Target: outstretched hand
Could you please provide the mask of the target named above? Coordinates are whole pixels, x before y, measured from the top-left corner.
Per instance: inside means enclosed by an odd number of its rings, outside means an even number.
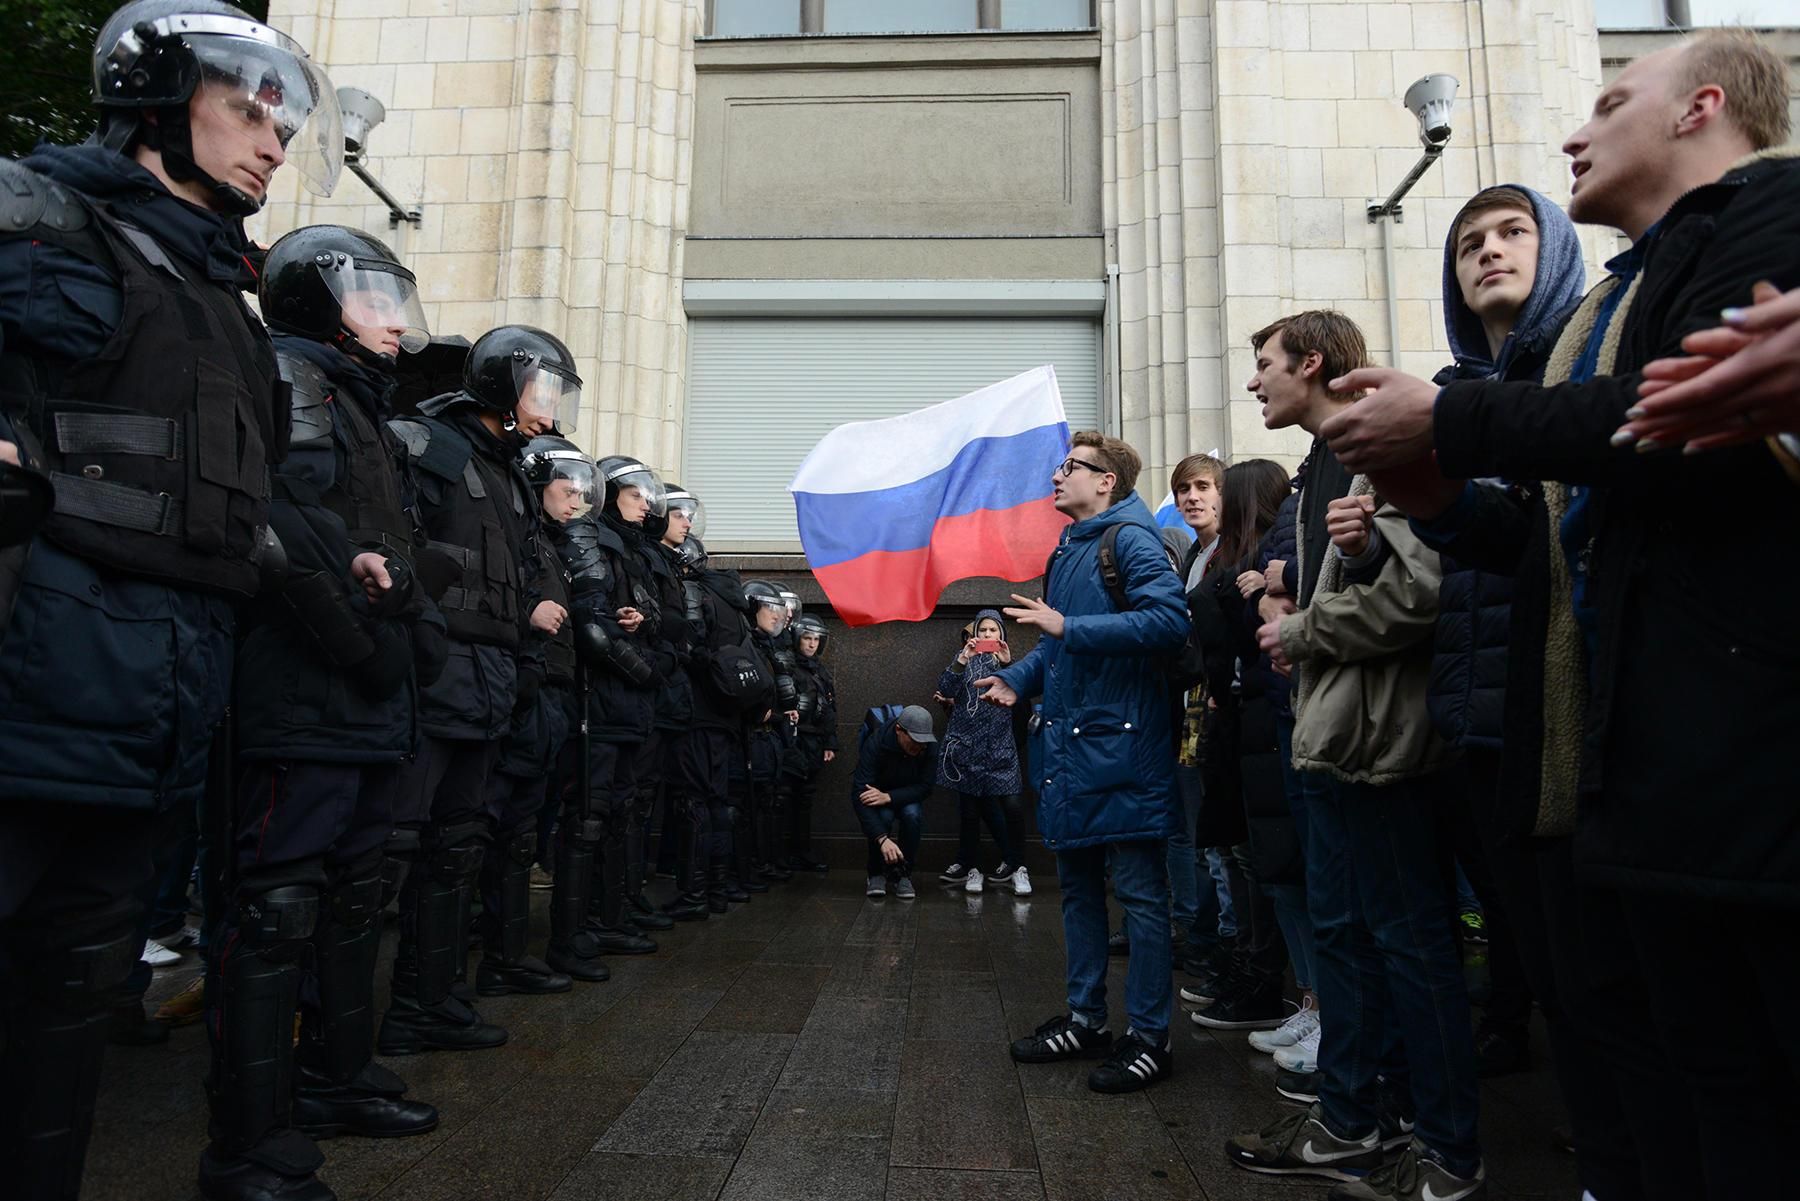
[[[1011,594],[1011,599],[1017,603],[1017,607],[1008,607],[1003,610],[1006,616],[1020,624],[1038,628],[1046,635],[1059,638],[1064,634],[1065,618],[1061,612],[1053,608],[1041,598],[1032,599],[1016,594]]]
[[[1614,446],[1632,445],[1644,452],[1681,445],[1688,454],[1743,444],[1774,434],[1800,431],[1800,287],[1783,293],[1767,281],[1755,285],[1752,307],[1724,310],[1721,326],[1688,335],[1681,344],[1687,355],[1656,360],[1644,367],[1638,402],[1627,414],[1628,420],[1613,436]]]
[[[996,676],[986,676],[972,682],[971,687],[977,688],[982,699],[990,703],[1004,707],[1011,707],[1017,704],[1019,698],[1017,692]]]
[[[1433,448],[1433,411],[1439,386],[1392,368],[1359,368],[1328,383],[1333,393],[1364,393],[1359,400],[1344,406],[1323,423],[1319,432],[1345,467],[1359,473],[1398,466],[1424,457]]]

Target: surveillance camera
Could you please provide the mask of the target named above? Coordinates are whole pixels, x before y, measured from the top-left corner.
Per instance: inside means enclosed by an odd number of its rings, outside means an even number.
[[[1431,74],[1417,81],[1405,92],[1404,103],[1419,121],[1421,142],[1428,148],[1442,148],[1451,138],[1450,114],[1459,84],[1455,77],[1447,74]]]
[[[385,108],[379,100],[367,91],[350,87],[341,87],[336,90],[346,148],[352,156],[363,149],[369,132],[385,119]]]

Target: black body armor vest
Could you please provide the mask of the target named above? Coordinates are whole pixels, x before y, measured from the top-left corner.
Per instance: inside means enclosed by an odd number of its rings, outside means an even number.
[[[277,352],[280,372],[292,391],[291,448],[329,440],[342,451],[337,486],[319,495],[317,502],[344,521],[351,543],[360,548],[380,547],[383,554],[413,563],[413,525],[405,509],[393,460],[374,414],[367,412],[352,389],[335,387],[324,370],[304,356]],[[294,482],[278,479],[276,489],[294,491]]]
[[[386,428],[399,440],[415,468],[436,487],[442,503],[418,506],[430,549],[442,553],[458,565],[461,574],[438,601],[450,635],[462,641],[517,649],[521,640],[523,538],[530,537],[528,523],[535,522],[536,507],[532,489],[516,465],[477,453],[467,434],[440,418],[423,417],[391,420]]]
[[[571,578],[551,538],[541,522],[533,535],[536,539],[543,570],[540,582],[543,599],[559,604],[570,616],[563,624],[556,635],[547,638],[544,645],[547,682],[572,685],[575,677],[576,655],[574,640],[573,600]]]
[[[55,488],[55,506],[43,533],[69,552],[116,570],[180,586],[248,596],[256,594],[268,519],[272,465],[285,456],[289,406],[269,337],[233,286],[195,278],[151,234],[114,218],[104,206],[9,162],[1,185],[44,189],[42,214],[21,232],[91,261],[119,280],[123,307],[120,323],[98,356],[63,367],[58,378],[24,355],[4,355],[0,376],[7,411],[32,435]]]

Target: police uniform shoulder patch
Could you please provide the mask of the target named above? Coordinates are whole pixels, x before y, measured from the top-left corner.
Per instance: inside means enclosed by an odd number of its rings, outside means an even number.
[[[290,416],[291,424],[290,445],[296,447],[328,441],[333,427],[333,412],[330,404],[331,390],[329,379],[321,367],[306,357],[277,350],[277,360],[281,378],[291,386]]]
[[[11,159],[0,159],[0,235],[24,232],[40,226],[59,232],[70,232],[88,225],[90,218],[87,208],[67,188]]]

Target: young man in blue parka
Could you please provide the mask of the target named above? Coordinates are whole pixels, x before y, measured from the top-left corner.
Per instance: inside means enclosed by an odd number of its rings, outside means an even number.
[[[1083,430],[1053,475],[1056,508],[1073,520],[1047,566],[1044,599],[1019,598],[1006,616],[1042,631],[1038,645],[1019,663],[973,683],[991,703],[1009,706],[1038,693],[1044,697],[1032,762],[1043,841],[1057,854],[1067,948],[1069,1008],[1011,1046],[1015,1061],[1048,1063],[1110,1048],[1108,1058],[1088,1077],[1091,1089],[1115,1093],[1138,1091],[1168,1076],[1173,1068],[1168,1034],[1172,983],[1166,841],[1175,831],[1173,704],[1159,658],[1181,647],[1189,629],[1185,599],[1148,508],[1133,490],[1140,465],[1138,454],[1122,440]],[[1115,895],[1124,910],[1132,948],[1126,992],[1127,1030],[1114,1044],[1108,1036],[1105,984],[1108,930],[1105,887],[1109,858]],[[1110,589],[1103,575],[1103,551],[1116,567],[1117,587]]]

